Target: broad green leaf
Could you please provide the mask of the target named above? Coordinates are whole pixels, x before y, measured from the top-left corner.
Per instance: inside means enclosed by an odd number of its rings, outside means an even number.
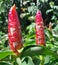
[[[44,64],[48,64],[50,61],[50,56],[47,55],[45,58],[45,60]]]
[[[43,46],[30,45],[30,46],[25,47],[22,52],[21,54],[21,58],[27,56],[31,56],[32,58],[32,56],[45,55],[49,55],[55,57],[53,58],[58,58],[57,54],[48,48]]]
[[[13,55],[13,52],[11,51],[0,51],[0,60],[8,56],[9,55]]]
[[[22,65],[21,60],[22,59],[18,58],[16,60],[18,65]]]
[[[0,65],[14,65],[10,63],[5,61],[0,61]]]
[[[34,56],[39,55],[43,53],[43,47],[35,45],[29,45],[31,46],[26,46],[23,50],[21,54],[21,57],[28,56]]]

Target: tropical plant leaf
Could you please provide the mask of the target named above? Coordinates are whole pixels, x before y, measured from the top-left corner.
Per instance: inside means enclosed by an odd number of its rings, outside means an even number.
[[[0,60],[8,56],[9,55],[13,55],[13,52],[11,51],[0,51]]]

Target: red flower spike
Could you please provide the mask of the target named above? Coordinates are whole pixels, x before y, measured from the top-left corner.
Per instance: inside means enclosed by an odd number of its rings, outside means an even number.
[[[18,49],[22,48],[23,44],[22,46],[22,38],[21,31],[20,24],[17,13],[15,4],[10,8],[8,16],[8,33],[9,43],[10,47],[14,53],[16,53],[17,56],[19,54]]]
[[[42,12],[38,10],[36,14],[36,18],[35,22],[36,26],[36,44],[39,45],[45,45],[45,35],[44,30],[43,19],[41,13]]]

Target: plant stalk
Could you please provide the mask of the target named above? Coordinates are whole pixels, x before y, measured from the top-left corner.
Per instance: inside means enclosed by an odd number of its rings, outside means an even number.
[[[44,56],[42,55],[39,56],[40,60],[40,64],[38,65],[44,65]]]

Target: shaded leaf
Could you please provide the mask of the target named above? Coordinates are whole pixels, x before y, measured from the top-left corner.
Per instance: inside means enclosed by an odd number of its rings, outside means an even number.
[[[0,65],[14,65],[8,62],[2,62],[1,60]]]
[[[31,57],[27,56],[29,57],[25,57],[22,61],[22,65],[34,65],[34,64]]]

